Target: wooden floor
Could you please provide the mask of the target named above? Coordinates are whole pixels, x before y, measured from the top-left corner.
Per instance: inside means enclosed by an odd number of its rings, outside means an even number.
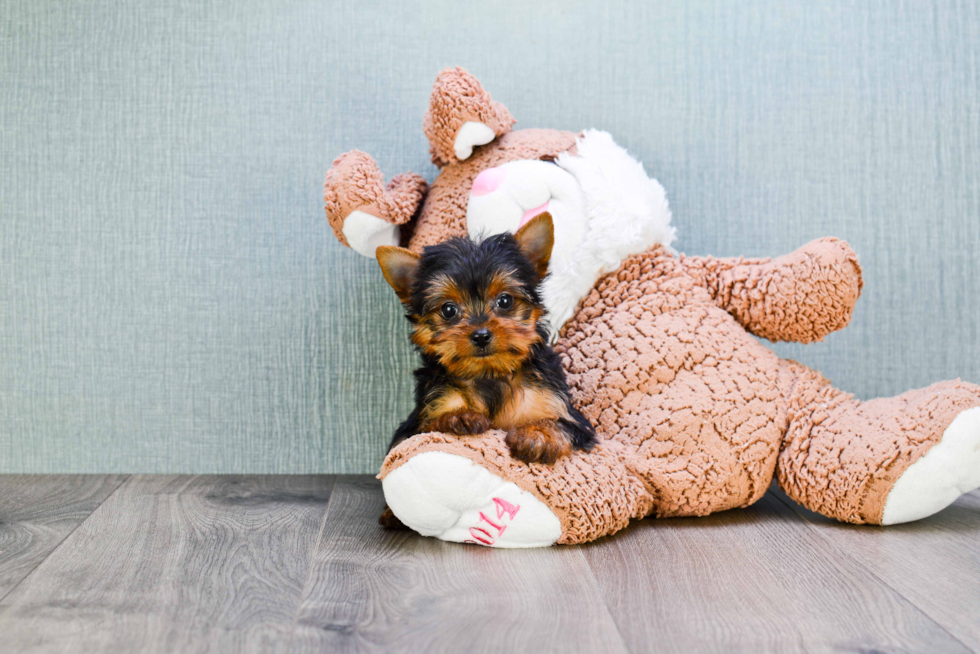
[[[751,508],[698,519],[646,520],[611,538],[582,547],[503,551],[444,543],[405,532],[383,532],[375,521],[384,504],[378,481],[368,477],[292,476],[0,476],[0,652],[254,652],[387,651],[427,652],[862,651],[980,652],[980,493],[973,493],[930,520],[888,529],[840,525],[806,512],[775,491]]]

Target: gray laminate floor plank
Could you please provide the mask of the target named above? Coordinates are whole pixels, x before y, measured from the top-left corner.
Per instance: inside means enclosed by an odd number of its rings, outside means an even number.
[[[845,525],[802,508],[776,489],[775,494],[793,510],[804,518],[813,531],[836,548],[841,554],[858,562],[869,570],[880,580],[891,587],[974,651],[980,652],[980,490],[964,495],[951,506],[928,518],[912,523],[885,527]]]
[[[0,475],[0,600],[6,595],[35,568],[126,479],[121,475]]]
[[[0,604],[0,652],[395,651],[777,651],[979,651],[977,607],[980,600],[980,492],[970,495],[931,519],[905,526],[882,528],[838,525],[772,494],[751,508],[702,518],[640,522],[619,535],[579,548],[509,551],[443,543],[407,532],[384,532],[375,523],[384,503],[377,480],[365,478],[287,477],[131,477],[38,477],[0,477],[0,576],[19,568],[24,573]]]
[[[136,476],[129,479],[5,598],[0,626],[6,652],[271,652],[284,651],[325,514],[334,478],[319,476]]]
[[[955,652],[969,651],[962,643],[869,571],[865,566],[842,554],[776,497],[768,495],[752,507],[698,518],[641,521],[621,534],[583,547],[607,604],[629,648],[635,652],[888,651]]]
[[[376,523],[385,503],[378,480],[339,477],[299,614],[292,643],[293,652],[339,651],[474,652],[625,652],[621,638],[601,598],[596,582],[578,547],[529,550],[497,550],[447,543],[408,532],[383,531]]]

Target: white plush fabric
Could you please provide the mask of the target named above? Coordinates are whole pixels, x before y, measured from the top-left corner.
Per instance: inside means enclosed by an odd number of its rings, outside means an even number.
[[[545,547],[554,544],[562,534],[560,522],[550,509],[531,494],[504,480],[466,458],[442,452],[424,452],[413,457],[386,476],[382,483],[387,505],[403,523],[420,534],[454,542],[462,542],[501,548]]]
[[[497,168],[505,174],[503,182],[491,193],[480,195],[471,194],[467,210],[467,224],[470,237],[478,240],[494,234],[516,231],[535,210],[547,211],[552,215],[555,228],[555,242],[549,268],[550,274],[543,286],[544,302],[549,311],[550,324],[556,329],[567,319],[583,293],[589,290],[581,287],[581,263],[574,258],[588,230],[588,218],[579,183],[570,173],[552,163],[536,160],[522,160],[506,163]]]
[[[375,216],[359,211],[354,211],[345,219],[342,231],[352,249],[364,256],[374,259],[376,250],[379,246],[398,246],[400,237],[400,227]]]
[[[591,289],[602,274],[617,269],[624,258],[659,244],[670,246],[676,236],[664,188],[656,180],[648,177],[642,165],[632,157],[605,132],[589,129],[577,141],[577,154],[562,153],[555,164],[536,160],[510,162],[498,168],[506,173],[502,183],[491,193],[469,196],[467,222],[470,237],[477,239],[498,233],[516,231],[532,209],[546,210],[552,214],[555,227],[555,243],[549,269],[550,275],[543,285],[544,300],[555,332],[571,317],[579,302]]]
[[[945,431],[941,440],[906,470],[894,485],[887,498],[881,524],[889,525],[915,521],[934,514],[952,503],[963,494],[980,488],[980,406],[961,412]]]
[[[460,127],[454,140],[454,152],[458,160],[464,160],[471,156],[474,146],[483,145],[493,140],[495,136],[494,131],[482,122],[467,121]]]
[[[592,288],[595,282],[603,273],[617,269],[624,258],[657,245],[670,246],[677,233],[671,222],[671,214],[664,189],[658,181],[647,176],[642,164],[632,157],[605,132],[587,129],[577,141],[577,154],[562,153],[556,162],[577,180],[581,188],[588,220],[588,229],[577,248],[563,255],[568,260],[554,262],[562,271],[548,290],[549,308],[554,326],[557,330],[571,317],[578,303]]]

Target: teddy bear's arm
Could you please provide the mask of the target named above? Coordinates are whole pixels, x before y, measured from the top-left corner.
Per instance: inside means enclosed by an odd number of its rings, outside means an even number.
[[[381,245],[399,245],[400,227],[411,220],[416,213],[428,188],[426,181],[419,175],[412,173],[397,175],[385,186],[381,172],[374,160],[364,152],[353,150],[337,158],[325,176],[324,191],[325,208],[328,221],[339,241],[363,255],[373,258],[375,249]]]
[[[847,325],[863,286],[861,269],[856,255],[847,243],[834,238],[824,238],[813,241],[786,255],[773,259],[718,258],[710,257],[681,257],[682,264],[698,283],[708,289],[717,304],[734,316],[750,333],[773,341],[814,342]]]

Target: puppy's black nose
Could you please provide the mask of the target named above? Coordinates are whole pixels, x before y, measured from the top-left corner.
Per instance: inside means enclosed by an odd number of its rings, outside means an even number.
[[[486,328],[481,328],[471,333],[470,338],[474,345],[482,348],[487,346],[492,339],[492,333]]]

